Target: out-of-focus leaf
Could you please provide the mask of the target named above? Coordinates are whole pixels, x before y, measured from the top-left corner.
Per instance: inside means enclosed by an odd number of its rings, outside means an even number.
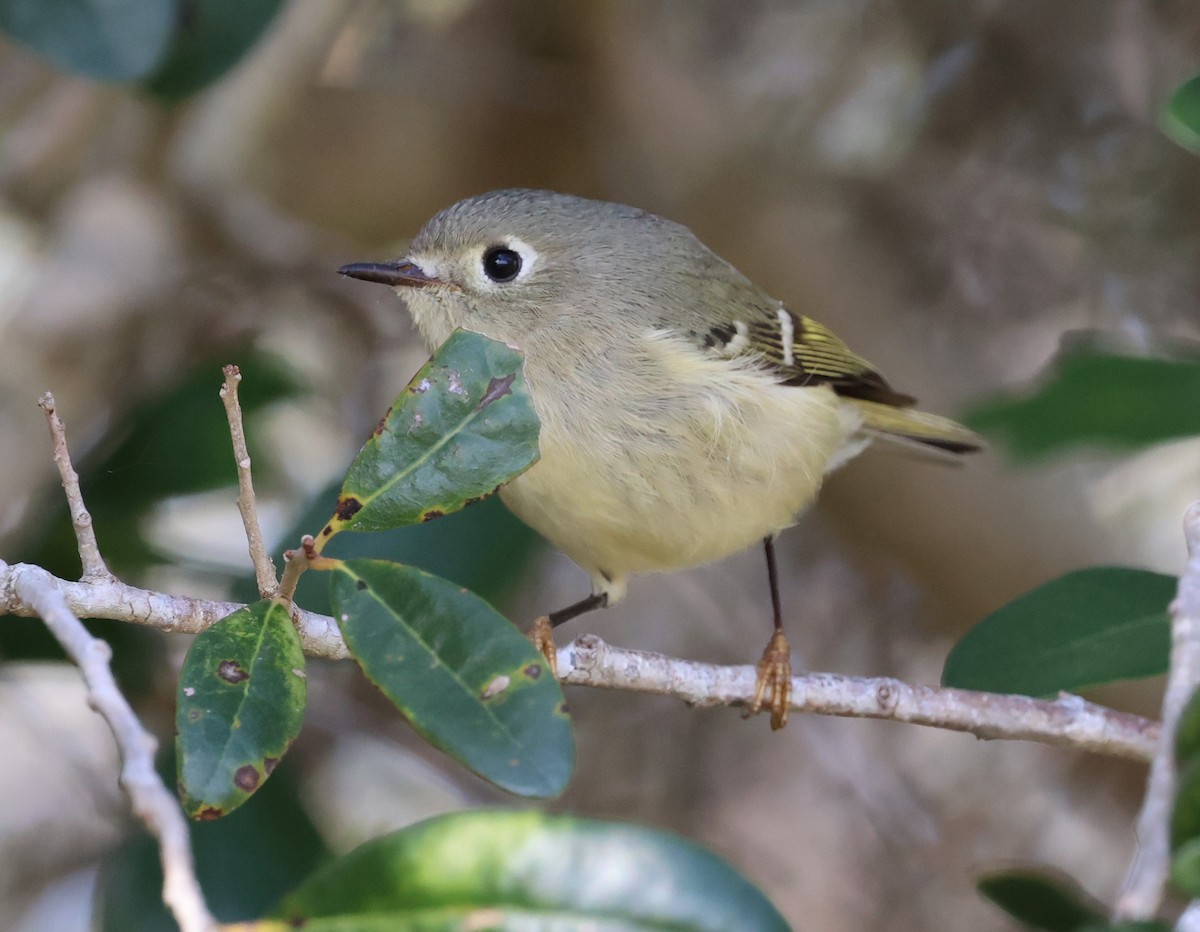
[[[971,428],[1005,442],[1016,459],[1033,460],[1074,447],[1090,444],[1129,449],[1200,434],[1200,405],[1193,403],[1200,395],[1200,359],[1174,360],[1113,355],[1096,352],[1075,352],[1059,357],[1049,380],[1033,396],[999,399],[974,410],[966,419]]]
[[[195,819],[217,819],[241,805],[270,775],[301,728],[306,695],[305,657],[285,604],[274,601],[262,601],[231,614],[197,636],[187,654],[180,677],[177,701],[177,748],[180,789],[185,810]]]
[[[361,450],[346,475],[335,513],[322,535],[346,529],[381,530],[419,523],[452,512],[495,491],[502,484],[529,467],[537,458],[538,422],[527,394],[520,351],[470,331],[458,330],[446,341],[406,387]]]
[[[1195,759],[1200,758],[1200,690],[1196,690],[1191,697],[1182,712],[1177,727],[1175,752],[1177,765],[1181,768]]]
[[[1165,107],[1161,116],[1160,125],[1167,136],[1186,148],[1200,152],[1200,75],[1186,82],[1177,89]]]
[[[484,778],[516,794],[541,797],[558,795],[566,785],[573,764],[574,744],[561,688],[541,655],[521,632],[479,597],[443,579],[410,567],[383,561],[357,559],[344,562],[332,572],[332,602],[348,647],[366,674],[404,714],[423,736]]]
[[[1033,928],[1050,932],[1077,932],[1084,927],[1097,926],[1107,928],[1106,911],[1071,879],[1057,873],[1029,868],[989,872],[976,879],[977,887],[981,894],[1019,921]]]
[[[173,40],[161,65],[144,83],[146,89],[161,100],[171,102],[182,100],[222,76],[259,40],[282,5],[282,0],[176,0],[179,7],[178,23]]]
[[[384,558],[416,566],[473,591],[496,606],[503,606],[505,600],[519,585],[533,555],[538,551],[540,538],[514,516],[493,496],[471,507],[426,524],[372,533],[338,535],[322,550],[325,556],[344,559],[361,557]],[[321,527],[328,515],[329,502],[336,497],[340,485],[334,485],[318,494],[282,540],[291,548],[303,535]],[[303,573],[296,592],[296,603],[321,614],[332,614],[327,580],[319,573]],[[247,602],[259,598],[253,575],[248,574],[239,581],[231,598]]]
[[[983,691],[1043,696],[1062,691],[1073,691],[1114,681],[1156,675],[1166,671],[1169,651],[1169,620],[1166,609],[1176,589],[1176,578],[1143,570],[1118,567],[1095,567],[1069,573],[1021,596],[984,618],[960,640],[947,657],[942,679],[943,685]]]
[[[162,59],[173,32],[177,0],[0,0],[0,28],[12,38],[47,58],[63,70],[106,81],[130,81],[150,73]]]
[[[711,852],[689,841],[661,831],[536,812],[477,811],[439,817],[367,843],[317,873],[283,902],[282,917],[307,931],[364,928],[442,929],[486,928],[490,929],[705,930],[753,929],[757,932],[787,932],[787,923],[762,893]],[[385,917],[392,925],[358,926],[354,920]]]
[[[1171,850],[1179,849],[1188,842],[1200,838],[1200,762],[1193,762],[1181,768],[1176,789],[1176,795],[1171,824]]]
[[[1200,897],[1200,838],[1193,838],[1180,845],[1174,853],[1171,864],[1171,879],[1175,886],[1193,898]]]
[[[252,804],[214,822],[189,823],[197,874],[208,905],[220,920],[230,922],[257,916],[277,906],[281,897],[330,857],[301,803],[293,768],[286,760],[257,794]],[[97,889],[94,928],[107,932],[177,932],[178,928],[162,903],[162,874],[157,845],[147,834],[139,833],[104,861]],[[166,754],[158,767],[169,786],[175,775],[174,755]]]
[[[1114,923],[1098,924],[1089,924],[1078,928],[1076,932],[1171,932],[1171,927],[1166,923],[1158,921],[1148,920],[1146,921],[1119,921]]]

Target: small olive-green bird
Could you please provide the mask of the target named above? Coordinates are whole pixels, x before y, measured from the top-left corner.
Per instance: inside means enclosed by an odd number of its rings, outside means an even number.
[[[431,351],[462,327],[522,349],[529,392],[541,425],[539,462],[499,491],[508,507],[591,574],[592,595],[547,617],[550,627],[622,599],[630,574],[699,566],[765,541],[775,631],[762,657],[751,714],[769,705],[773,728],[784,726],[790,701],[790,649],[784,633],[772,539],[812,503],[825,476],[881,437],[948,455],[979,449],[978,437],[953,421],[913,409],[914,399],[892,389],[880,373],[820,323],[783,305],[706,247],[686,227],[632,207],[545,191],[498,190],[461,201],[433,217],[395,262],[350,264],[340,273],[395,287]],[[545,637],[542,646],[553,660],[553,641]]]

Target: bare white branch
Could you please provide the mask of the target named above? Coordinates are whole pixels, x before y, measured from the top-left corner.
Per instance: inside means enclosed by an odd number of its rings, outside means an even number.
[[[187,821],[172,792],[163,783],[154,766],[157,741],[141,725],[134,712],[118,688],[110,668],[111,649],[105,641],[92,637],[68,605],[54,578],[44,570],[26,565],[16,568],[9,581],[16,596],[39,615],[84,676],[90,706],[106,720],[118,745],[123,763],[120,781],[131,802],[135,815],[157,839],[164,876],[163,898],[183,932],[210,932],[218,927],[205,903],[194,870]]]
[[[1133,714],[1114,711],[1067,694],[1054,701],[905,683],[891,678],[868,678],[825,673],[808,673],[793,677],[791,710],[816,714],[883,719],[971,733],[980,738],[1026,740],[1146,761],[1154,751],[1158,736],[1158,724]],[[558,650],[557,662],[560,679],[565,683],[623,689],[674,696],[696,706],[747,705],[754,695],[756,671],[753,666],[722,666],[690,662],[658,654],[614,648],[593,635],[585,635]]]
[[[83,500],[79,484],[79,477],[73,468],[66,440],[65,425],[57,413],[55,400],[51,392],[45,392],[39,400],[39,406],[46,415],[52,438],[53,458],[58,469],[68,503],[82,567],[82,579],[87,580],[104,580],[113,578],[99,550],[91,516]]]
[[[55,578],[55,582],[70,609],[79,617],[108,619],[139,624],[172,633],[197,634],[226,616],[244,607],[242,603],[174,596],[129,585],[115,578],[105,580],[72,582]],[[350,657],[336,623],[331,617],[294,608],[292,614],[305,652],[311,656],[338,659]],[[26,568],[41,569],[24,564],[9,565],[0,560],[0,612],[29,617],[39,614],[15,593],[11,582]]]
[[[864,678],[825,673],[809,673],[794,677],[792,709],[796,712],[893,720],[972,733],[981,738],[1030,740],[1148,762],[1158,744],[1158,723],[1141,717],[1101,707],[1070,695],[1052,701],[910,684],[888,678]],[[745,705],[754,694],[754,666],[720,666],[612,647],[593,635],[584,635],[557,650],[559,678],[567,684],[627,690],[673,696],[696,706]],[[55,580],[68,605],[77,615],[136,623],[171,632],[196,633],[244,606],[235,603],[177,597],[129,586],[117,580],[91,583]],[[349,655],[334,618],[296,609],[293,614],[306,654],[337,660]],[[0,563],[0,611],[27,616],[36,612],[13,592],[12,579],[27,567]]]
[[[1171,660],[1163,703],[1163,724],[1158,744],[1151,762],[1146,793],[1137,823],[1138,848],[1115,909],[1118,919],[1143,920],[1152,918],[1158,910],[1169,871],[1170,853],[1169,824],[1176,788],[1175,734],[1181,712],[1200,683],[1200,502],[1194,502],[1184,516],[1184,529],[1189,555],[1188,564],[1180,579],[1176,597],[1171,606],[1172,626]]]
[[[244,526],[259,593],[264,598],[270,598],[275,595],[278,585],[276,569],[265,547],[259,522],[251,471],[251,460],[245,435],[240,404],[238,397],[238,386],[241,380],[241,373],[236,365],[227,365],[223,369],[224,383],[219,393],[225,406],[231,436],[239,484],[238,507]]]

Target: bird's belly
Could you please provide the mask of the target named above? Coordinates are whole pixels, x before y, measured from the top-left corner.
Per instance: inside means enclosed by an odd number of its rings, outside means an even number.
[[[743,549],[791,524],[816,496],[830,458],[843,447],[856,426],[831,390],[759,384],[750,395],[705,399],[691,412],[673,411],[670,430],[610,415],[606,424],[598,411],[590,424],[566,431],[566,425],[543,421],[540,462],[501,490],[501,497],[516,514],[589,572],[617,579],[630,573],[674,569],[707,563]]]

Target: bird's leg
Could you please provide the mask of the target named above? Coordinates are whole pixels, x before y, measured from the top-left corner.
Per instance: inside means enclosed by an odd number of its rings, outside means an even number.
[[[767,705],[766,698],[770,694],[771,727],[774,731],[786,726],[791,696],[791,679],[790,646],[783,631],[782,612],[775,555],[772,537],[766,537],[764,541],[773,611],[774,632],[758,664],[754,697],[745,717],[758,713]]]
[[[554,628],[592,610],[606,606],[608,601],[607,593],[594,593],[588,597],[559,610],[535,619],[528,633],[528,637],[545,657],[552,671],[557,677],[557,652],[553,634]]]

